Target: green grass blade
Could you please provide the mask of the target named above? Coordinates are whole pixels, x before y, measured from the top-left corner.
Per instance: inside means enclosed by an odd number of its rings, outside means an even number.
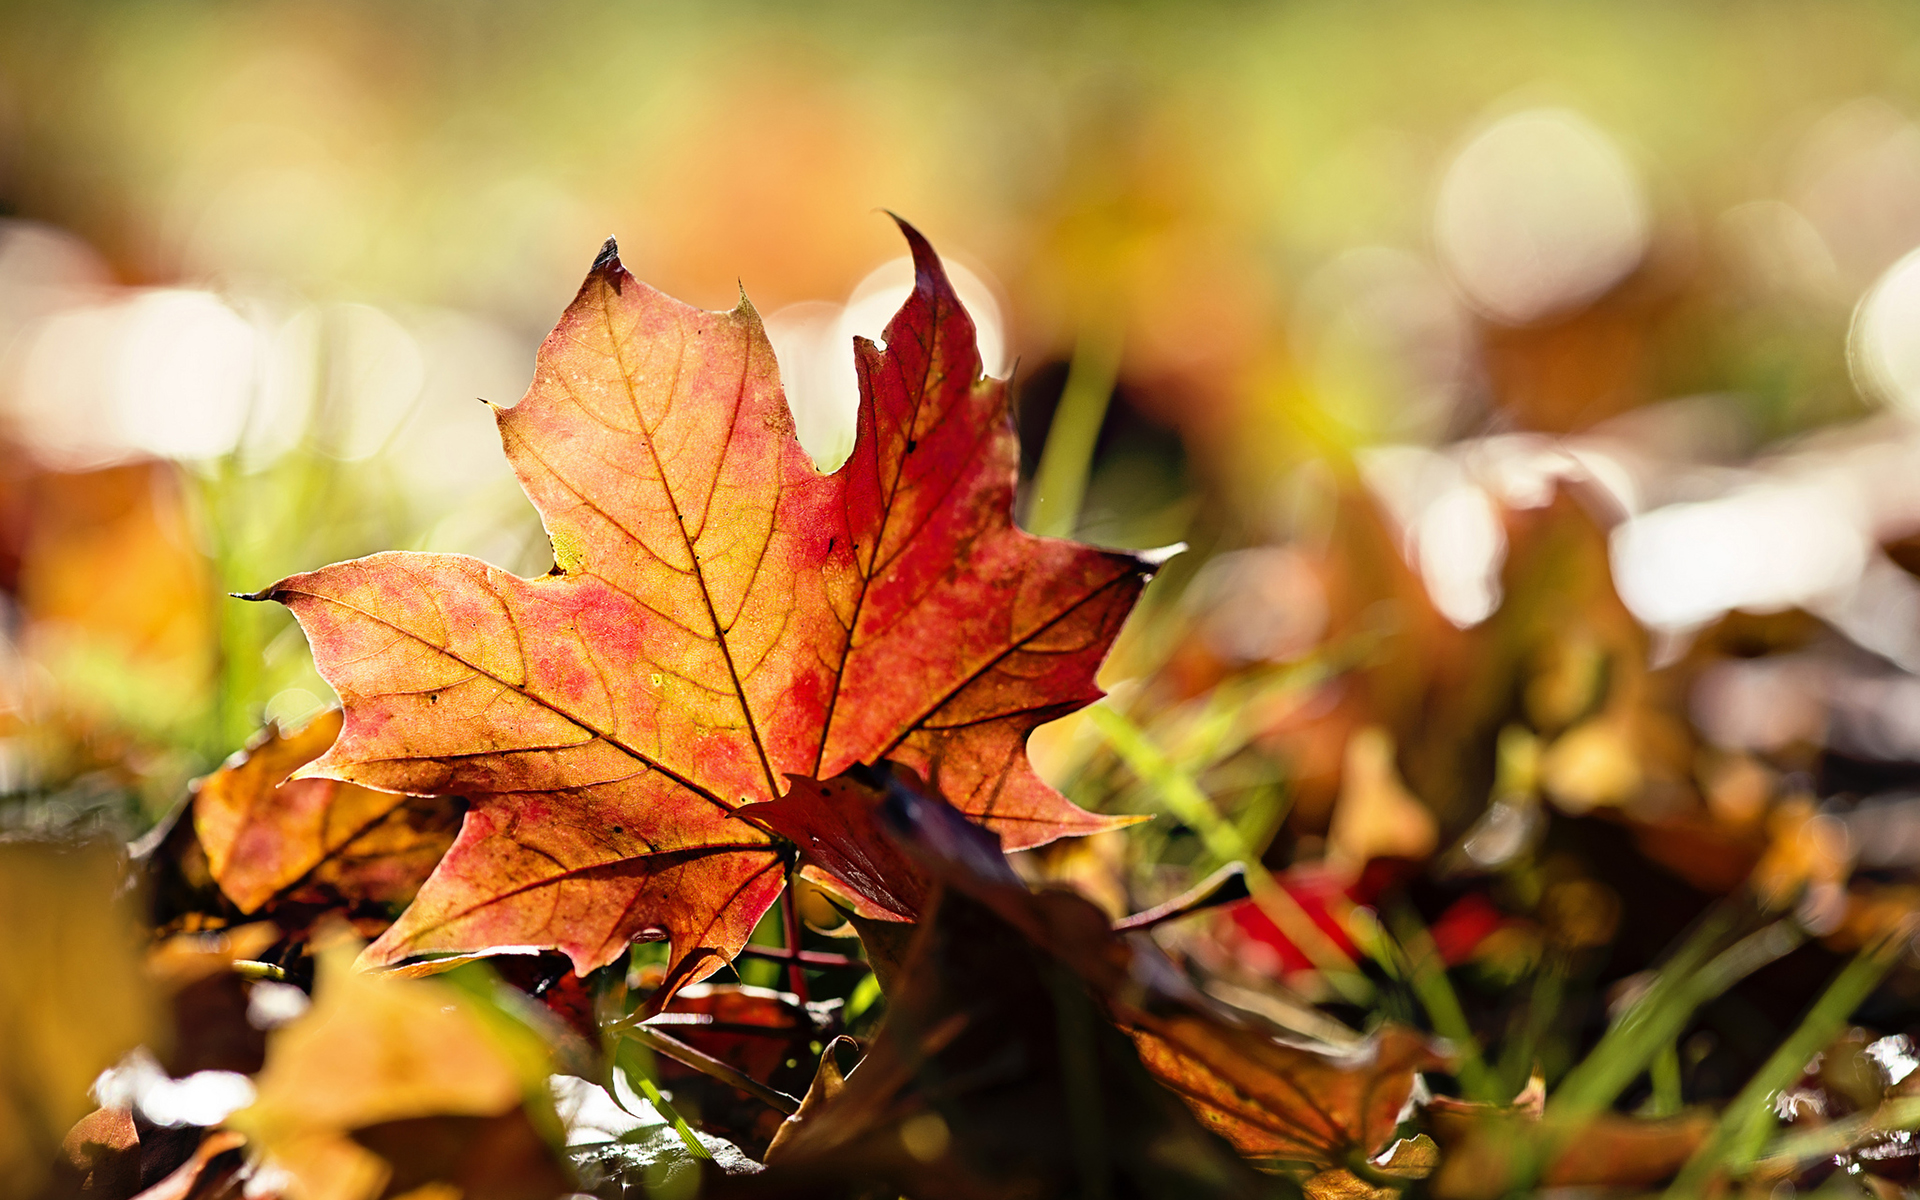
[[[696,1159],[711,1161],[712,1155],[690,1125],[664,1097],[651,1077],[651,1056],[643,1041],[619,1035],[612,1061],[608,1065],[609,1077],[606,1081],[606,1091],[622,1109],[635,1116],[621,1101],[610,1073],[618,1071],[635,1084],[658,1115],[671,1123],[691,1156]]]
[[[1757,938],[1776,938],[1772,925],[1713,959],[1714,952],[1734,928],[1733,913],[1717,908],[1700,923],[1668,963],[1664,964],[1646,994],[1615,1021],[1592,1051],[1572,1069],[1556,1090],[1548,1113],[1564,1123],[1573,1124],[1610,1106],[1622,1091],[1645,1069],[1660,1047],[1675,1038],[1698,1006],[1719,993],[1711,985],[1757,955],[1739,950]],[[1720,969],[1709,973],[1711,964],[1720,962]],[[1772,957],[1792,948],[1784,945]],[[1772,948],[1769,939],[1757,945]]]
[[[1118,324],[1110,321],[1091,325],[1079,339],[1033,480],[1031,507],[1025,525],[1030,532],[1043,536],[1070,537],[1075,532],[1091,470],[1093,454],[1118,375],[1122,340]]]
[[[1681,1069],[1677,1042],[1669,1042],[1658,1051],[1649,1067],[1652,1096],[1644,1115],[1657,1118],[1671,1116],[1679,1112],[1683,1104]]]
[[[1709,914],[1670,962],[1663,966],[1652,988],[1609,1029],[1600,1042],[1564,1079],[1548,1106],[1542,1138],[1519,1173],[1522,1177],[1537,1176],[1594,1116],[1611,1106],[1625,1088],[1650,1065],[1655,1056],[1678,1037],[1699,1007],[1718,996],[1740,979],[1797,947],[1805,935],[1789,921],[1775,921],[1717,954],[1711,954],[1733,928],[1732,911],[1721,909]]]
[[[1719,1125],[1688,1163],[1666,1195],[1672,1199],[1697,1195],[1716,1169],[1744,1167],[1753,1161],[1775,1121],[1771,1101],[1774,1094],[1793,1084],[1813,1056],[1834,1041],[1853,1013],[1879,984],[1905,947],[1905,938],[1891,938],[1862,950],[1832,981],[1788,1038],[1780,1045],[1724,1111]]]
[[[1796,1130],[1777,1139],[1756,1166],[1777,1168],[1779,1174],[1787,1174],[1816,1160],[1825,1159],[1888,1133],[1920,1128],[1920,1096],[1885,1101],[1878,1109],[1815,1128]]]
[[[1470,1099],[1493,1104],[1508,1103],[1512,1094],[1501,1095],[1497,1081],[1486,1065],[1440,954],[1428,930],[1411,910],[1403,907],[1393,913],[1391,920],[1394,936],[1405,952],[1406,977],[1427,1013],[1435,1031],[1456,1045],[1462,1057],[1455,1074]]]
[[[1242,839],[1237,828],[1217,811],[1191,775],[1171,760],[1129,719],[1110,707],[1096,706],[1087,710],[1090,721],[1132,771],[1155,790],[1173,815],[1197,833],[1209,854],[1222,863],[1239,862],[1244,866],[1253,902],[1316,965],[1332,986],[1353,1002],[1366,1004],[1374,989],[1348,956],[1281,887]]]

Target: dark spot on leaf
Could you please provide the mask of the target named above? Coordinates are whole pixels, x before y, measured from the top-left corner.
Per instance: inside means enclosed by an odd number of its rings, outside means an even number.
[[[910,438],[907,443],[907,451],[910,453],[914,452],[917,448],[917,439]]]
[[[616,238],[608,237],[592,264],[591,273],[604,274],[616,292],[620,293],[622,285],[619,256]]]

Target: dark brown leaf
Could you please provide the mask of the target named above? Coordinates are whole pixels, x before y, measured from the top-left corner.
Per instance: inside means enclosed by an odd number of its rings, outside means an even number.
[[[1191,986],[1141,935],[1120,938],[1095,906],[1070,892],[1028,892],[991,844],[990,837],[937,799],[915,790],[909,776],[887,776],[887,815],[911,852],[935,875],[986,904],[1084,979],[1116,1025],[1132,1037],[1148,1071],[1187,1102],[1204,1125],[1225,1137],[1243,1154],[1323,1167],[1340,1166],[1350,1155],[1370,1156],[1384,1147],[1421,1071],[1448,1067],[1451,1058],[1422,1034],[1390,1025],[1356,1046],[1340,1048],[1282,1041],[1238,1023]]]
[[[1440,1097],[1427,1108],[1426,1121],[1443,1152],[1441,1166],[1429,1185],[1437,1200],[1488,1200],[1505,1194],[1523,1164],[1529,1163],[1544,1141],[1538,1088],[1531,1084],[1512,1105],[1486,1105]],[[1661,1119],[1644,1119],[1605,1112],[1584,1124],[1574,1136],[1558,1138],[1563,1148],[1539,1177],[1544,1186],[1635,1188],[1652,1186],[1672,1178],[1715,1126],[1713,1114],[1702,1111]]]
[[[838,1195],[861,1185],[926,1199],[1099,1194],[1180,1197],[1250,1197],[1268,1194],[1269,1184],[1237,1158],[1225,1143],[1206,1134],[1177,1100],[1152,1082],[1126,1038],[1111,1027],[1078,977],[984,904],[956,890],[935,890],[884,1025],[870,1052],[830,1100],[838,1065],[823,1067],[802,1113],[782,1130],[779,1150],[767,1174],[741,1183],[738,1195]]]
[[[353,1129],[352,1140],[377,1154],[392,1167],[382,1197],[399,1197],[435,1184],[456,1189],[462,1200],[550,1200],[571,1191],[571,1181],[522,1108],[492,1117],[446,1115],[406,1118]]]
[[[806,1124],[823,1116],[845,1090],[845,1078],[838,1061],[840,1052],[857,1050],[857,1045],[852,1038],[841,1036],[836,1038],[823,1049],[814,1078],[796,1112],[786,1117],[773,1137],[763,1157],[770,1164],[777,1163],[785,1154],[785,1148]]]

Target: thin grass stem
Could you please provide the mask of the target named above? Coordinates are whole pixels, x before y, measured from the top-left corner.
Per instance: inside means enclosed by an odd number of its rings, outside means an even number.
[[[1669,1190],[1669,1199],[1698,1195],[1715,1171],[1751,1165],[1776,1121],[1772,1097],[1795,1081],[1813,1055],[1828,1046],[1845,1026],[1849,1018],[1879,984],[1905,947],[1905,937],[1888,937],[1864,949],[1842,969],[1808,1011],[1796,1029],[1777,1048],[1725,1110],[1711,1137],[1698,1149]]]
[[[1134,773],[1155,789],[1175,817],[1196,831],[1210,855],[1221,862],[1239,862],[1244,866],[1252,901],[1345,998],[1361,1005],[1370,1002],[1374,988],[1358,970],[1352,958],[1321,929],[1277,882],[1243,840],[1236,826],[1222,817],[1191,775],[1169,758],[1128,718],[1112,708],[1097,706],[1086,711],[1093,725]]]

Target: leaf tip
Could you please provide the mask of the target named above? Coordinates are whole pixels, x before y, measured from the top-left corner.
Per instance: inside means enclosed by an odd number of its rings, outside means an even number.
[[[595,258],[589,272],[588,280],[601,279],[618,294],[623,290],[623,283],[629,275],[621,262],[616,237],[608,236]]]
[[[938,290],[951,291],[941,259],[924,235],[913,225],[898,214],[890,210],[883,210],[894,222],[908,242],[915,268],[917,285],[924,286],[934,280],[938,280]]]
[[[233,592],[228,594],[230,598],[253,602],[264,602],[278,599],[277,585],[271,585],[258,591],[250,593]]]

